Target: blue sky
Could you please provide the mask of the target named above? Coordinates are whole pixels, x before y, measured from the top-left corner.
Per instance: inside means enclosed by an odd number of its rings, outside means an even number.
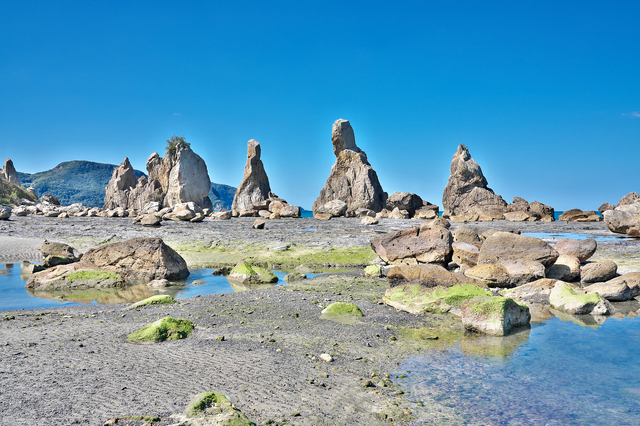
[[[35,172],[49,169],[66,160],[87,160],[118,164],[126,157],[141,171],[149,154],[162,151],[171,134],[183,135],[206,161],[212,181],[236,186],[241,182],[248,139],[259,140],[273,191],[290,202],[309,209],[325,183],[335,159],[330,139],[332,123],[340,117],[351,121],[359,147],[365,150],[385,190],[414,192],[440,206],[451,160],[459,143],[465,143],[482,168],[492,188],[509,202],[516,196],[549,204],[560,210],[572,208],[595,209],[604,201],[615,203],[626,193],[640,190],[638,159],[640,152],[640,54],[638,34],[639,3],[588,1],[542,2],[507,1],[403,2],[296,1],[216,1],[2,2],[0,12],[0,156],[12,158],[18,171]]]

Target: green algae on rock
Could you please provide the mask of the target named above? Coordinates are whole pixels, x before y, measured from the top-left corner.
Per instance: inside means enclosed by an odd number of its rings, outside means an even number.
[[[364,269],[364,273],[366,277],[380,277],[382,273],[381,268],[380,266],[376,265],[370,265],[365,268]]]
[[[552,290],[549,296],[549,302],[552,307],[570,314],[581,315],[585,314],[600,315],[609,315],[610,311],[609,304],[603,297],[596,293],[588,293],[579,288],[571,286],[559,280]]]
[[[227,397],[219,393],[213,392],[206,392],[196,396],[193,402],[190,404],[185,412],[186,416],[193,419],[184,424],[193,425],[239,426],[254,426],[255,424],[248,419],[246,415],[233,406]]]
[[[285,282],[290,283],[297,281],[307,279],[307,275],[301,272],[296,271],[286,275],[283,279]]]
[[[235,266],[227,277],[228,280],[232,282],[245,283],[275,283],[278,281],[278,277],[273,272],[246,261],[241,261]]]
[[[473,284],[461,284],[448,287],[436,286],[438,287],[426,287],[419,284],[406,284],[390,288],[386,292],[383,301],[389,305],[401,310],[416,314],[433,313],[445,313],[450,312],[453,308],[457,308],[466,300],[481,296],[492,296],[491,291]]]
[[[188,337],[195,327],[195,326],[191,321],[182,319],[177,319],[167,316],[152,323],[128,335],[127,340],[131,342],[159,342],[167,340],[179,340]]]
[[[168,304],[177,303],[174,297],[170,295],[155,295],[150,297],[133,304],[125,309],[128,310],[138,308],[144,306],[156,305],[163,304]]]
[[[330,320],[344,324],[350,325],[355,323],[357,319],[363,316],[362,311],[354,304],[346,302],[334,302],[323,310],[320,318]]]
[[[509,333],[512,329],[529,325],[531,317],[527,304],[516,302],[512,299],[504,297],[477,297],[472,299],[464,301],[461,305],[463,326],[468,330],[498,336],[503,336]]]

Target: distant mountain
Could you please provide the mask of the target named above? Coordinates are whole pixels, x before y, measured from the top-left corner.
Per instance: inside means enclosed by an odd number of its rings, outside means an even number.
[[[97,207],[102,207],[104,203],[105,189],[112,175],[113,171],[118,165],[99,163],[79,160],[61,163],[51,170],[32,174],[17,172],[18,176],[24,187],[33,186],[39,196],[49,193],[57,197],[62,205],[77,203],[81,203],[86,206]],[[212,183],[209,195],[215,210],[231,208],[236,188],[228,185]],[[134,170],[136,177],[145,176],[142,171]]]
[[[211,183],[211,190],[209,196],[212,202],[214,210],[230,210],[232,205],[233,201],[237,188],[227,185],[223,184]]]
[[[61,204],[66,205],[76,203],[81,203],[86,206],[97,207],[103,207],[105,193],[105,189],[117,165],[99,163],[87,161],[71,161],[58,164],[54,169],[32,174],[18,172],[19,179],[25,187],[33,186],[38,196],[49,193],[57,197]],[[136,177],[145,176],[142,171],[134,170]]]

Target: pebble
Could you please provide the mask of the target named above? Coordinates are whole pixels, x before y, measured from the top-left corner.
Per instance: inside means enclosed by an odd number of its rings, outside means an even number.
[[[327,362],[331,362],[333,361],[333,357],[332,359],[331,355],[324,353],[326,354],[321,354],[320,357],[323,360]]]

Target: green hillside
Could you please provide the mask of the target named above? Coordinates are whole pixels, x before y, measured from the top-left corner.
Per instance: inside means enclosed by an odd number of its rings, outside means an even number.
[[[33,201],[37,201],[36,197],[25,189],[6,180],[0,178],[0,205],[18,205],[21,198],[25,198]]]
[[[212,202],[214,210],[231,209],[231,208],[235,194],[237,188],[232,186],[223,184],[211,183],[211,190],[209,196]]]
[[[51,170],[30,174],[18,172],[19,179],[25,187],[33,186],[39,196],[49,193],[57,197],[62,205],[81,203],[86,206],[97,207],[102,207],[105,195],[105,189],[117,165],[99,163],[87,161],[71,161],[61,163]],[[135,170],[136,177],[144,176],[143,172]]]

